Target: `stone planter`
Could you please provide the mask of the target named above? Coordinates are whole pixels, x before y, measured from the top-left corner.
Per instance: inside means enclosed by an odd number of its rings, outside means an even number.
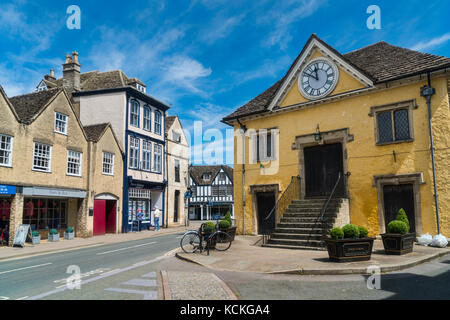
[[[386,233],[381,235],[382,239],[384,248],[386,254],[395,255],[401,255],[409,253],[413,251],[414,242],[416,237],[415,233],[403,234],[398,234]]]
[[[51,242],[56,242],[60,240],[60,236],[59,233],[57,234],[49,234],[48,237],[48,241]]]
[[[222,231],[227,233],[231,236],[232,240],[233,241],[234,241],[236,233],[236,231],[237,227],[235,226],[232,227],[224,229],[219,229]]]
[[[344,262],[363,261],[370,260],[373,247],[373,243],[375,238],[370,238],[348,239],[339,239],[335,240],[330,238],[323,240],[327,243],[327,248],[330,260],[337,262]]]
[[[70,233],[64,232],[64,239],[67,240],[73,240],[75,236],[75,233],[73,232]]]
[[[40,244],[40,235],[36,236],[32,236],[32,244]]]

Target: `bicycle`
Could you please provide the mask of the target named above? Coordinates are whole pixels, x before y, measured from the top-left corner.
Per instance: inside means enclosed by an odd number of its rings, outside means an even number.
[[[215,227],[215,231],[211,232],[206,228],[207,224],[203,222],[199,229],[200,230],[192,230],[185,233],[180,241],[180,245],[182,249],[185,253],[194,253],[199,250],[201,254],[206,248],[207,252],[207,255],[209,255],[209,250],[213,248],[218,251],[225,251],[229,249],[231,245],[232,239],[228,233],[218,230],[218,222]]]

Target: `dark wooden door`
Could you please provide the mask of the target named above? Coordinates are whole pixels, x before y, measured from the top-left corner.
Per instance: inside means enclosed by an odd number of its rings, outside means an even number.
[[[175,191],[174,206],[174,217],[173,221],[174,223],[178,222],[179,214],[179,203],[180,191],[178,190]]]
[[[306,195],[307,197],[328,196],[330,195],[336,183],[340,172],[343,176],[343,159],[342,146],[340,143],[334,144],[304,148],[305,170],[305,179]],[[344,185],[344,179],[342,179],[336,190],[335,196],[345,196]]]
[[[385,218],[386,232],[387,230],[387,225],[397,217],[398,211],[402,208],[404,209],[407,215],[409,221],[410,227],[410,232],[415,234],[415,212],[413,184],[405,184],[403,185],[387,185],[383,187],[384,199],[384,206]]]
[[[275,205],[275,195],[271,191],[267,193],[257,193],[258,220],[258,228],[259,234],[269,234],[273,232],[275,228],[275,217],[276,213],[274,212],[266,221],[265,219],[269,214]]]

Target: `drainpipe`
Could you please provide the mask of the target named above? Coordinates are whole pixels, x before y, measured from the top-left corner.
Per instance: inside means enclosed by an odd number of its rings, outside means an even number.
[[[440,233],[439,207],[439,206],[436,176],[435,161],[434,142],[432,125],[431,102],[432,97],[435,93],[435,89],[431,87],[431,82],[430,73],[427,74],[428,81],[428,85],[421,88],[421,96],[426,98],[428,110],[429,131],[430,139],[430,148],[432,159],[433,178],[434,188],[434,195],[435,201],[436,213],[437,229],[439,235]]]
[[[247,130],[247,127],[240,122],[238,117],[237,120],[239,124],[244,133],[243,137],[242,150],[242,197],[243,215],[243,235],[245,235],[245,134]]]

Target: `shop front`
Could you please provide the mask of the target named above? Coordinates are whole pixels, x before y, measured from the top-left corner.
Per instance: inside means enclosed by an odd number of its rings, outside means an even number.
[[[154,216],[153,214],[156,206],[161,212],[161,217],[164,217],[164,184],[139,181],[134,180],[130,185],[128,195],[128,211],[127,215],[128,225],[128,232],[134,231],[145,230],[149,229],[152,226],[154,226]],[[163,226],[164,219],[160,219],[160,226]]]
[[[16,186],[4,185],[0,185],[0,221],[4,215],[8,221],[10,218],[12,201],[16,193]]]

